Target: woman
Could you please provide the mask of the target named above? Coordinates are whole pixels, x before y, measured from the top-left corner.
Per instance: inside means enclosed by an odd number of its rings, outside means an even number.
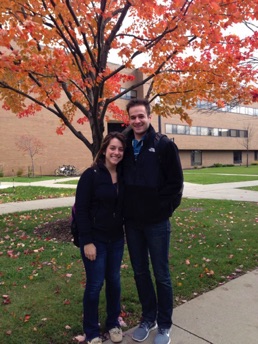
[[[92,166],[83,173],[79,181],[76,192],[76,220],[78,227],[81,253],[86,273],[86,285],[84,294],[83,305],[84,310],[83,325],[85,335],[88,344],[101,344],[100,332],[98,315],[99,295],[105,279],[106,285],[106,308],[107,312],[106,323],[106,328],[110,335],[110,339],[116,343],[122,341],[122,331],[119,325],[118,319],[120,312],[120,269],[124,246],[124,237],[122,211],[123,188],[119,172],[119,165],[123,158],[125,146],[125,139],[123,134],[116,132],[111,132],[104,139],[100,149]]]

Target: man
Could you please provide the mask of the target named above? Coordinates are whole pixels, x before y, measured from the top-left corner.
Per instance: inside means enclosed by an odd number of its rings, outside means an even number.
[[[142,307],[142,319],[140,324],[134,332],[132,338],[139,342],[144,341],[148,336],[150,331],[158,326],[158,330],[153,344],[170,344],[170,331],[172,324],[173,300],[172,286],[168,263],[170,232],[170,223],[169,218],[181,201],[183,184],[183,174],[177,147],[174,143],[165,136],[159,138],[150,123],[151,119],[150,106],[147,100],[133,99],[127,105],[127,110],[129,117],[130,129],[127,133],[127,146],[124,156],[125,203],[124,208],[126,238],[140,302]],[[156,286],[156,292],[151,276],[149,266],[149,256],[152,264]]]

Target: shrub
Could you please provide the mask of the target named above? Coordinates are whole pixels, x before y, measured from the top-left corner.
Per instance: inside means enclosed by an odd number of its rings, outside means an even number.
[[[23,174],[23,170],[24,169],[20,168],[17,170],[17,174],[16,172],[17,177],[21,177]]]
[[[215,164],[211,167],[222,167],[224,165],[220,163],[213,163]]]

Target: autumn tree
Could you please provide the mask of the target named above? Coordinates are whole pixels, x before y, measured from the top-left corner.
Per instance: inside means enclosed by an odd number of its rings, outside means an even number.
[[[34,159],[36,155],[41,155],[43,152],[44,144],[37,138],[31,135],[27,134],[26,135],[22,135],[18,137],[15,143],[18,149],[19,150],[23,152],[24,154],[28,154],[31,160],[31,168],[30,170],[33,177],[34,177],[35,173],[35,168]]]
[[[95,155],[101,143],[106,119],[112,118],[122,121],[126,121],[125,111],[117,106],[116,100],[128,92],[145,84],[145,96],[153,106],[155,113],[162,116],[180,115],[181,119],[190,122],[186,110],[196,105],[197,99],[204,99],[222,106],[236,100],[242,103],[251,101],[250,91],[256,76],[256,71],[250,62],[258,43],[258,34],[254,26],[246,37],[240,37],[232,33],[232,28],[239,23],[248,24],[258,17],[258,0],[166,0],[162,1],[150,0],[100,0],[96,1],[84,0],[1,0],[0,9],[0,99],[5,110],[10,110],[20,117],[33,115],[44,108],[60,119],[60,125],[57,129],[58,134],[63,134],[66,127]],[[125,68],[136,68],[144,74],[142,80],[129,87],[124,87],[129,78]],[[89,123],[92,133],[92,137],[85,137],[75,125],[76,121],[80,124]],[[112,53],[116,53],[122,63],[112,68],[108,65],[108,59]],[[60,102],[61,95],[65,98],[65,103]]]

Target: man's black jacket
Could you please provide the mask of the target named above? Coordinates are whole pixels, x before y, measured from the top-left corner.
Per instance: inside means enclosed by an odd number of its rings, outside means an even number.
[[[156,133],[151,124],[145,136],[141,150],[135,161],[132,143],[134,136],[132,129],[127,134],[127,145],[123,161],[123,176],[125,185],[124,214],[126,220],[132,220],[147,223],[155,223],[166,219],[170,217],[175,209],[179,206],[182,197],[183,181],[183,174],[177,146],[165,136],[160,139],[157,146],[155,142]]]

